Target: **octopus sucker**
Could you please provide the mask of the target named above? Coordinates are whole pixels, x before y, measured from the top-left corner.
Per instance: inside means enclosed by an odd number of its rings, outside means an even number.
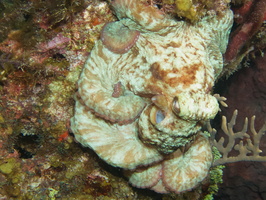
[[[117,82],[119,83],[114,84],[114,90],[112,94],[112,98],[113,97],[117,98],[123,95],[124,93],[124,88],[122,84],[120,83],[122,82]]]
[[[223,57],[228,41],[228,37],[233,21],[232,11],[228,8],[220,12],[219,16],[213,15],[206,16],[194,24],[185,21],[172,18],[155,7],[150,5],[145,0],[113,0],[111,4],[119,20],[105,25],[101,34],[101,39],[96,42],[85,65],[78,81],[78,88],[74,116],[71,120],[71,128],[77,141],[83,145],[92,149],[105,161],[112,166],[121,168],[125,170],[131,184],[136,187],[147,188],[160,193],[178,193],[188,191],[198,186],[208,174],[213,158],[209,140],[201,131],[204,123],[214,118],[219,109],[218,99],[211,94],[214,83],[220,75],[223,67]]]

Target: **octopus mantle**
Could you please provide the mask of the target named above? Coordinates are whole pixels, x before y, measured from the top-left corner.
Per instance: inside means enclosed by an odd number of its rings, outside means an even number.
[[[228,36],[232,23],[232,13],[229,9],[223,12],[223,16],[207,16],[195,25],[169,18],[153,7],[146,6],[140,7],[128,6],[127,1],[114,1],[113,6],[120,21],[108,23],[103,29],[101,36],[101,40],[97,41],[85,65],[78,82],[78,89],[76,100],[75,114],[71,121],[71,126],[76,138],[82,145],[90,147],[104,160],[111,165],[132,170],[142,166],[148,166],[141,171],[132,171],[129,176],[130,182],[137,187],[150,188],[159,192],[178,192],[187,190],[194,187],[205,178],[212,161],[211,148],[207,137],[200,130],[204,121],[214,118],[219,108],[216,98],[211,95],[212,88],[223,67],[223,60],[222,55],[226,49]],[[186,173],[187,179],[181,180],[177,186],[171,183],[171,177],[176,177]],[[144,184],[138,180],[145,176],[157,177]],[[188,172],[184,169],[193,166],[195,163],[200,163],[198,169]],[[198,180],[188,181],[190,175],[196,176]],[[152,16],[148,14],[154,12]],[[143,13],[143,18],[139,17]]]

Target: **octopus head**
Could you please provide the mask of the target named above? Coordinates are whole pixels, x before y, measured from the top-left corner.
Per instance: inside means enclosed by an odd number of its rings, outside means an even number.
[[[182,93],[170,100],[163,95],[157,95],[152,98],[153,103],[146,107],[142,113],[139,120],[139,136],[144,143],[155,146],[161,153],[168,154],[173,152],[179,148],[185,146],[191,142],[200,130],[204,121],[214,118],[220,108],[216,99],[216,98],[208,94],[192,93]]]

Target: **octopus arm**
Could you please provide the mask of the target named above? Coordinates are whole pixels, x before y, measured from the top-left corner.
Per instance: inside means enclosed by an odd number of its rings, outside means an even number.
[[[71,120],[71,128],[75,135],[76,140],[84,146],[89,147],[95,151],[99,157],[100,157],[112,166],[119,167],[126,169],[133,169],[140,165],[145,165],[162,160],[162,155],[158,153],[158,151],[145,145],[138,139],[137,132],[136,123],[120,126],[116,124],[106,123],[106,121],[102,119],[97,117],[89,111],[77,100],[76,103],[75,116]]]
[[[154,6],[147,3],[147,1],[131,0],[116,0],[112,2],[112,5],[118,18],[121,19],[126,17],[131,19],[139,24],[143,27],[148,30],[154,31],[158,31],[166,27],[176,25],[176,21],[171,19],[164,14],[164,13]]]
[[[210,119],[214,119],[214,118],[219,110],[219,105],[217,99],[213,96],[209,94],[199,93],[188,93],[184,92],[178,95],[178,101],[174,106],[174,111],[176,111],[176,114],[182,118],[186,120],[194,120],[196,121],[203,120],[205,121]]]
[[[136,187],[141,188],[148,188],[158,193],[162,193],[162,194],[166,193],[170,193],[169,192],[162,181],[162,163],[156,163],[151,166],[150,166],[143,168],[137,169],[134,171],[125,171],[125,175],[128,177],[129,181],[130,184]]]
[[[211,43],[217,44],[222,54],[225,53],[227,47],[229,35],[233,24],[233,13],[230,9],[226,9],[220,14],[222,15],[209,16],[205,18],[199,23],[198,27],[201,33],[208,33],[210,38],[211,38]]]
[[[134,186],[140,188],[150,188],[156,185],[161,178],[161,170],[162,166],[161,163],[157,163],[151,166],[141,168],[134,171],[126,171],[125,175],[129,178],[129,182]]]
[[[112,53],[107,49],[103,46],[101,42],[98,42],[95,47],[92,51],[90,56],[86,63],[83,71],[78,82],[79,89],[78,94],[82,101],[84,105],[88,107],[98,116],[113,123],[117,123],[121,124],[133,122],[139,115],[145,106],[145,102],[140,97],[136,95],[132,92],[126,89],[122,92],[116,91],[117,89],[116,85],[119,80],[119,73],[117,69],[112,68],[121,55],[116,54]],[[107,58],[106,53],[102,51],[107,51],[112,55]],[[122,93],[119,96],[113,95],[115,93]],[[120,89],[123,90],[122,86]]]
[[[171,155],[170,159],[164,161],[163,164],[162,176],[163,182],[167,189],[176,193],[182,192],[190,190],[195,187],[201,182],[205,179],[209,172],[209,167],[210,169],[213,160],[211,146],[207,137],[200,133],[195,140],[191,145],[187,152],[183,153],[179,150],[178,150]]]
[[[166,159],[161,162],[157,163],[145,168],[136,169],[135,171],[126,174],[129,178],[129,182],[133,185],[140,188],[149,188],[157,192],[162,193],[167,193],[170,191],[177,193],[188,191],[194,188],[201,182],[205,179],[208,174],[210,168],[212,163],[212,153],[210,144],[208,138],[201,133],[199,134],[186,152],[183,152],[179,149],[173,153],[169,155]]]

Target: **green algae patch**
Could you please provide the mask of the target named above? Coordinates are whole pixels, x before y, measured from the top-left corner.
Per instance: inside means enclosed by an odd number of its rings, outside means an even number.
[[[10,158],[4,161],[4,162],[0,164],[0,172],[7,175],[12,173],[14,170],[16,168],[20,166],[20,164],[16,162],[17,161],[13,158]]]
[[[210,184],[208,190],[208,194],[204,198],[204,200],[213,200],[213,195],[217,194],[217,193],[219,189],[219,183],[220,185],[223,181],[222,176],[223,178],[223,169],[226,167],[223,165],[217,165],[219,166],[212,167],[209,173],[210,175]],[[221,154],[216,147],[212,147],[212,151],[214,159],[215,160],[220,158],[221,156]]]
[[[12,172],[13,168],[12,164],[10,163],[5,163],[1,165],[0,166],[0,171],[4,174],[10,174]]]

